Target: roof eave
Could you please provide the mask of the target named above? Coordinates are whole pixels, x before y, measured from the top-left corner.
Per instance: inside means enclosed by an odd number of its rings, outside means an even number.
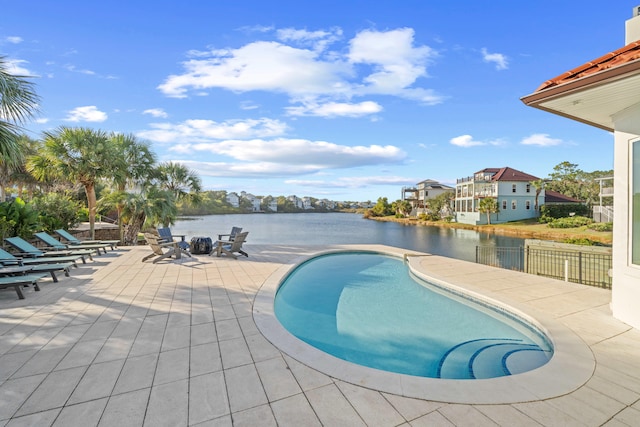
[[[550,108],[544,107],[543,103],[549,101],[571,94],[604,85],[616,80],[628,77],[635,74],[640,73],[640,60],[635,60],[628,63],[601,71],[597,73],[592,74],[561,84],[537,91],[529,95],[522,97],[521,100],[525,105],[562,116],[612,132],[615,130],[611,127],[607,126]]]

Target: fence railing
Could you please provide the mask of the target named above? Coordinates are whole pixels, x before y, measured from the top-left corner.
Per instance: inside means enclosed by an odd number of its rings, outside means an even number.
[[[610,273],[612,266],[612,255],[608,254],[574,251],[566,251],[518,247],[490,247],[476,246],[476,262],[487,265],[504,268],[576,283],[611,289],[612,279]]]

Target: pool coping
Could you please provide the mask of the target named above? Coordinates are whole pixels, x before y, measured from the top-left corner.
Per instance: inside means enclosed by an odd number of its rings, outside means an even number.
[[[258,328],[265,338],[286,354],[304,364],[337,379],[363,387],[408,397],[451,403],[474,404],[505,404],[537,401],[565,395],[584,385],[592,377],[597,362],[591,350],[577,334],[557,320],[545,314],[512,301],[505,301],[497,296],[489,296],[475,292],[462,285],[422,271],[419,264],[410,262],[415,258],[434,255],[382,245],[342,245],[331,249],[319,249],[296,259],[292,264],[284,265],[271,274],[257,293],[253,307],[253,318]],[[540,328],[548,336],[554,347],[554,355],[548,363],[534,370],[515,375],[489,379],[463,380],[427,378],[388,372],[355,364],[335,357],[315,348],[295,337],[280,324],[274,313],[274,299],[278,288],[288,273],[303,262],[319,255],[346,251],[368,251],[404,258],[413,273],[424,279],[506,309]]]

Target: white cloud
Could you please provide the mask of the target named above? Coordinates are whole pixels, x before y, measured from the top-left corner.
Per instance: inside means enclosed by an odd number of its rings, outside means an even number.
[[[508,59],[505,55],[498,53],[489,53],[486,48],[481,48],[481,52],[483,56],[483,60],[486,62],[495,64],[497,70],[503,70],[508,68]]]
[[[45,124],[49,122],[49,119],[47,118],[37,118],[39,119],[35,119],[35,122],[39,124]]]
[[[286,180],[284,184],[318,188],[361,188],[376,185],[413,185],[418,180],[415,178],[411,178],[395,176],[365,176],[363,177],[342,177],[335,180],[328,181],[322,180]]]
[[[292,103],[338,104],[357,96],[378,95],[389,95],[413,100],[426,104],[437,104],[444,99],[432,90],[415,86],[417,79],[427,76],[427,64],[437,54],[429,46],[415,46],[413,30],[408,27],[389,31],[362,31],[350,40],[348,50],[328,51],[328,46],[338,40],[342,34],[340,28],[327,31],[314,31],[287,29],[276,31],[280,41],[256,41],[237,48],[211,50],[206,57],[199,51],[183,64],[184,73],[169,76],[157,87],[166,95],[172,97],[185,97],[190,93],[200,93],[205,90],[219,88],[236,92],[265,91],[287,94]],[[346,109],[347,115],[352,114],[352,110]]]
[[[228,140],[219,142],[192,144],[172,148],[180,152],[192,152],[205,151],[213,154],[227,156],[239,161],[246,162],[268,163],[284,165],[308,165],[317,169],[334,168],[347,168],[389,163],[399,163],[406,157],[406,153],[399,148],[391,145],[349,146],[322,141],[312,141],[301,139],[290,139],[280,138],[272,140],[255,139],[249,140]]]
[[[375,102],[371,101],[366,101],[356,104],[331,102],[323,104],[311,103],[306,103],[301,106],[293,107],[287,107],[286,109],[289,115],[294,116],[309,116],[332,117],[342,116],[345,117],[361,117],[367,115],[379,113],[383,110],[382,106]]]
[[[29,62],[25,60],[13,59],[5,58],[5,68],[7,72],[12,75],[19,76],[36,76],[36,73],[29,70],[23,65]]]
[[[286,124],[278,120],[264,118],[248,120],[231,120],[223,122],[217,122],[210,120],[187,120],[179,124],[161,123],[150,124],[151,129],[136,133],[138,137],[161,143],[175,143],[174,149],[180,150],[182,144],[209,142],[214,140],[259,138],[280,136],[284,134],[288,129]]]
[[[96,75],[96,73],[94,71],[86,69],[77,69],[75,65],[71,65],[69,64],[64,66],[67,70],[72,72],[89,75]]]
[[[485,142],[472,139],[474,138],[470,135],[460,135],[462,136],[455,137],[450,140],[450,144],[461,147],[467,147],[482,146],[491,144],[496,145],[498,144],[495,142]]]
[[[6,42],[14,44],[18,44],[22,42],[23,40],[21,37],[17,36],[9,36],[5,37],[5,39]]]
[[[526,145],[535,145],[544,147],[560,145],[563,140],[559,139],[550,138],[548,134],[533,134],[529,136],[522,139],[521,144]]]
[[[169,116],[168,115],[163,109],[159,108],[155,108],[151,109],[143,110],[143,114],[151,115],[151,116],[159,118],[166,118]]]
[[[104,122],[108,117],[106,113],[101,111],[95,106],[84,106],[82,107],[78,107],[70,111],[65,119],[66,121],[77,122]]]

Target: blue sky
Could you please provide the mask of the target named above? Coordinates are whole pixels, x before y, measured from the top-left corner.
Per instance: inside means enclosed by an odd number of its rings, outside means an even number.
[[[31,75],[42,100],[37,119],[24,126],[34,139],[59,126],[79,126],[134,134],[150,143],[161,160],[181,161],[199,174],[206,189],[249,192],[258,195],[292,195],[354,201],[401,198],[401,188],[431,178],[449,185],[484,168],[509,166],[545,179],[563,160],[575,163],[585,171],[613,169],[613,139],[610,133],[524,106],[520,98],[531,93],[546,80],[624,45],[624,26],[638,0],[617,2],[545,0],[439,1],[206,1],[70,1],[48,2],[23,0],[3,3],[0,21],[0,54],[8,56],[14,72]]]

